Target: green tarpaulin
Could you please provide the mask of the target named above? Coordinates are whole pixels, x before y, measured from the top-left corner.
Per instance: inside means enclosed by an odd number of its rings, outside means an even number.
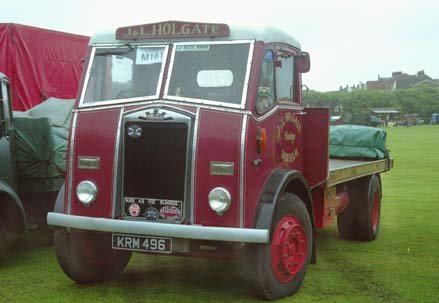
[[[338,125],[330,127],[330,157],[336,158],[369,159],[381,159],[387,157],[388,153],[386,146],[386,131],[380,128],[352,125]]]
[[[26,112],[14,112],[15,146],[16,166],[19,192],[42,192],[57,191],[61,186],[64,181],[64,177],[66,165],[66,159],[68,132],[74,100],[66,100],[51,98]]]

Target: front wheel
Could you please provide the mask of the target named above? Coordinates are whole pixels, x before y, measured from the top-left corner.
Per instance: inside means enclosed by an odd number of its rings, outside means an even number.
[[[86,232],[68,232],[65,230],[55,230],[55,246],[58,261],[65,274],[78,283],[90,283],[103,281],[113,279],[120,275],[130,260],[131,255],[130,251],[113,250],[111,234],[106,233]]]
[[[254,287],[261,297],[270,300],[274,300],[289,296],[297,292],[303,281],[311,259],[313,236],[311,220],[306,207],[302,200],[297,196],[292,194],[286,193],[281,199],[274,218],[274,223],[271,230],[271,243],[259,245],[255,246],[253,251],[249,252],[249,265],[253,270]]]

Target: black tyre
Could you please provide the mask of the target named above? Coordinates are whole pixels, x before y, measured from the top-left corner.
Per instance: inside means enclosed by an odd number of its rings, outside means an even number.
[[[254,288],[261,297],[268,300],[276,300],[296,293],[300,287],[304,279],[311,259],[313,238],[312,224],[306,207],[302,200],[297,196],[286,192],[279,202],[271,230],[271,243],[251,246],[252,251],[247,252],[247,272]]]
[[[68,232],[64,230],[55,230],[55,246],[58,261],[65,274],[78,283],[91,283],[114,279],[120,275],[130,260],[131,252],[112,249],[112,241],[111,234],[106,233],[84,232]]]
[[[382,196],[380,180],[378,175],[372,175],[372,176],[359,179],[348,183],[348,190],[350,202],[346,210],[338,215],[337,223],[340,237],[344,239],[351,239],[363,241],[372,241],[377,237],[379,230],[380,217],[381,199]]]
[[[4,258],[6,250],[6,230],[0,218],[0,261]]]

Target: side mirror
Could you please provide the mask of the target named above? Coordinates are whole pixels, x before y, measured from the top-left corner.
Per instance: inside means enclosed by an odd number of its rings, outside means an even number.
[[[294,56],[296,69],[299,73],[305,73],[309,72],[310,68],[310,58],[309,53],[305,52],[301,52]]]

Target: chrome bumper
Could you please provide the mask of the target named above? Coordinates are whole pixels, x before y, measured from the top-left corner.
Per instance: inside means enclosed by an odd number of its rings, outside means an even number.
[[[265,229],[252,229],[240,228],[218,227],[212,227],[196,225],[188,225],[147,222],[120,220],[79,216],[61,214],[57,213],[49,212],[47,216],[47,223],[51,225],[69,228],[107,232],[112,232],[132,234],[155,236],[204,240],[227,241],[235,242],[256,243],[269,243],[269,230]]]

